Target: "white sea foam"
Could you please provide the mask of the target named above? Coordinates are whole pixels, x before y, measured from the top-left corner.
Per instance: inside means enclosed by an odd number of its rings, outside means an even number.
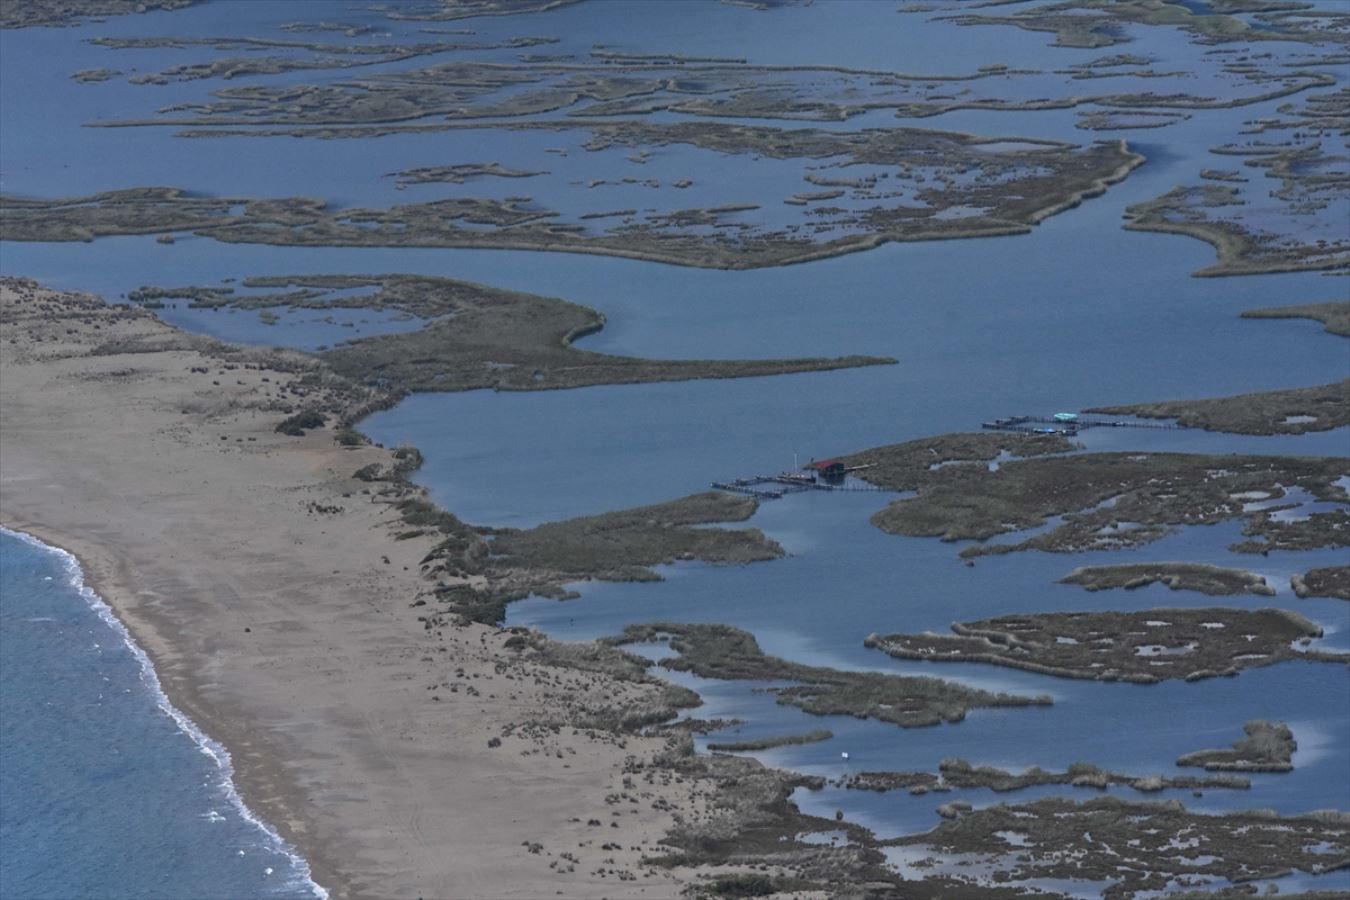
[[[198,748],[205,755],[213,761],[220,775],[219,787],[240,816],[259,830],[270,847],[288,858],[296,875],[296,886],[306,890],[319,900],[327,900],[329,892],[313,880],[308,862],[289,845],[272,826],[254,813],[246,804],[234,785],[232,759],[225,747],[205,734],[189,717],[171,703],[163,688],[148,656],[136,642],[108,604],[84,582],[82,569],[76,557],[63,549],[45,543],[28,534],[0,527],[0,532],[60,558],[69,583],[105,623],[117,633],[139,664],[141,677],[159,707]]]

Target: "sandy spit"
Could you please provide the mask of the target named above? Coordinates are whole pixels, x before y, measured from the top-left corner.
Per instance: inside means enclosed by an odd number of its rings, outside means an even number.
[[[390,459],[381,448],[341,449],[326,429],[296,439],[273,432],[294,375],[265,366],[228,368],[145,311],[117,311],[88,296],[53,293],[21,279],[4,279],[0,292],[0,523],[75,553],[87,578],[150,656],[170,699],[233,756],[238,789],[247,803],[307,858],[315,879],[335,897],[675,897],[689,875],[641,864],[679,815],[698,815],[690,784],[640,784],[631,801],[605,802],[624,789],[625,761],[650,757],[661,741],[578,730],[556,721],[559,692],[626,693],[648,689],[581,672],[519,663],[499,629],[480,626],[426,631],[413,605],[431,586],[417,573],[431,539],[395,540],[396,516],[349,476],[357,467]],[[134,352],[94,352],[121,337],[152,345]],[[508,729],[533,720],[561,727]]]

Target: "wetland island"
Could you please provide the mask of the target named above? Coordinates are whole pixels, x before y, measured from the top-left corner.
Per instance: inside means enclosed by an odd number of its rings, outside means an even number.
[[[1336,0],[764,0],[306,0],[0,0],[0,897],[11,898],[932,898],[1350,897],[1350,126],[1350,13]]]

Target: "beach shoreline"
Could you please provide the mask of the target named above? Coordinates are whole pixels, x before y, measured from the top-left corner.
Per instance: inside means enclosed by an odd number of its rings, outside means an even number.
[[[0,521],[0,532],[61,560],[70,587],[78,593],[92,611],[118,634],[139,664],[141,678],[156,704],[203,753],[211,758],[220,773],[222,791],[241,817],[261,833],[266,842],[291,860],[297,880],[319,900],[327,900],[329,893],[315,880],[309,861],[284,839],[270,823],[260,817],[246,803],[237,783],[238,777],[228,750],[204,731],[187,715],[167,692],[151,658],[87,574],[87,566],[79,556],[56,542],[68,537],[52,535],[50,540],[44,540],[29,532],[12,528]]]
[[[290,397],[300,373],[258,361],[227,365],[145,311],[106,306],[99,298],[44,291],[29,281],[0,282],[7,341],[0,348],[5,427],[0,434],[0,524],[69,552],[151,662],[169,702],[229,752],[243,801],[309,863],[313,879],[333,896],[528,897],[564,892],[572,897],[615,896],[616,880],[639,883],[643,897],[675,897],[690,875],[646,863],[681,814],[696,815],[692,782],[643,785],[645,801],[615,809],[605,798],[625,790],[629,772],[664,749],[665,739],[566,726],[562,704],[575,696],[617,703],[655,695],[659,687],[523,657],[505,646],[511,632],[485,625],[430,627],[423,606],[434,588],[419,566],[436,541],[435,533],[398,541],[402,516],[350,473],[369,463],[390,464],[393,452],[377,446],[342,447],[326,427],[297,438],[275,432],[277,397]]]
[[[212,714],[195,683],[182,670],[182,664],[172,646],[172,638],[147,618],[132,613],[131,587],[122,574],[130,566],[107,547],[0,508],[0,529],[37,542],[41,547],[68,555],[79,568],[82,584],[108,606],[109,614],[125,631],[130,642],[144,654],[166,700],[211,743],[221,747],[230,763],[226,775],[244,808],[264,832],[271,831],[287,850],[304,863],[305,875],[315,885],[317,897],[340,896],[341,876],[326,863],[327,854],[309,839],[307,831],[293,827],[303,814],[301,799],[295,791],[277,790],[286,784],[282,767],[266,753],[248,753],[247,765],[235,765],[238,748],[248,743],[243,733],[248,727],[230,729],[227,719]]]

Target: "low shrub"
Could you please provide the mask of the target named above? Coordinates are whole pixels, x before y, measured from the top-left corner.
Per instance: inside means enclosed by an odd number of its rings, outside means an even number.
[[[323,427],[327,423],[327,418],[323,413],[313,410],[306,410],[286,418],[275,427],[276,432],[292,436],[302,436],[306,433],[305,429],[314,429]]]

